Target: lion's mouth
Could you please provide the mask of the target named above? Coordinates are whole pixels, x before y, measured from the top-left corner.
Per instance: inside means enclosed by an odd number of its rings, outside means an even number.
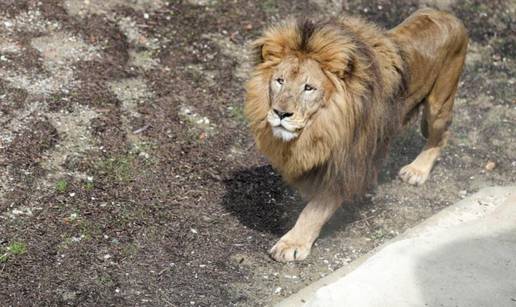
[[[287,142],[292,140],[299,136],[298,132],[292,131],[286,128],[282,125],[281,124],[277,126],[272,126],[272,132],[275,137],[282,139],[282,140]]]
[[[267,118],[272,130],[273,135],[278,138],[282,139],[282,140],[287,142],[293,140],[299,136],[299,128],[293,124],[284,119],[282,120],[272,112],[271,112]]]

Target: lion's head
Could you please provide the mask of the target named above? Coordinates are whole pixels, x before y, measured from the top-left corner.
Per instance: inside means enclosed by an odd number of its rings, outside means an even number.
[[[388,75],[378,63],[377,52],[370,46],[375,45],[380,49],[387,42],[377,29],[355,19],[347,20],[333,20],[316,23],[289,21],[268,29],[254,44],[256,63],[252,76],[246,86],[247,93],[245,111],[258,147],[270,160],[273,167],[279,170],[288,182],[297,183],[308,176],[319,176],[325,183],[337,182],[344,171],[351,175],[363,173],[354,177],[361,184],[369,175],[373,157],[386,129],[386,118],[395,108],[387,110],[389,106],[379,101],[386,96],[391,96],[399,82]],[[393,57],[393,66],[399,60]],[[390,119],[396,123],[395,116]]]
[[[271,127],[273,136],[287,142],[292,140],[299,136],[312,117],[324,104],[327,100],[325,96],[325,92],[331,91],[331,82],[325,75],[318,62],[309,58],[302,59],[293,56],[284,59],[275,67],[271,70],[272,74],[269,82],[270,104],[270,109],[267,115],[267,120]]]

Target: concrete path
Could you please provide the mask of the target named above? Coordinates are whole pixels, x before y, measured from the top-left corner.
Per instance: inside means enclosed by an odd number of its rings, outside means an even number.
[[[448,208],[360,259],[350,266],[344,268],[306,288],[282,302],[277,306],[353,306],[365,307],[441,306],[481,306],[516,307],[516,186],[486,188]]]

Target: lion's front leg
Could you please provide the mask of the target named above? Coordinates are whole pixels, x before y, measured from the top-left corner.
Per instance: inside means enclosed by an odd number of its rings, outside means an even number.
[[[301,213],[294,227],[288,232],[271,248],[270,253],[273,259],[282,262],[300,260],[305,259],[310,253],[312,245],[319,235],[321,229],[341,204],[343,198],[335,196],[319,196],[310,201]]]

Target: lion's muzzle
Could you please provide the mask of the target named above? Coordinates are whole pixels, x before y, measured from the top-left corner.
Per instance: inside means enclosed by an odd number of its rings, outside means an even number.
[[[274,136],[281,139],[286,142],[288,142],[298,137],[299,133],[298,130],[301,128],[292,123],[292,117],[292,113],[286,113],[291,115],[285,116],[285,114],[279,114],[275,110],[271,110],[268,115],[267,120],[271,126],[272,130]]]

